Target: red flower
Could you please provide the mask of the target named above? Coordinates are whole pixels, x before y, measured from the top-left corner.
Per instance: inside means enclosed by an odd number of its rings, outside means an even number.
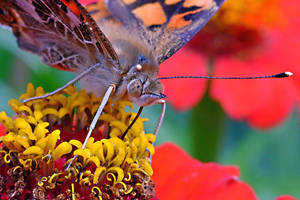
[[[1,123],[0,126],[0,136],[4,136],[6,134],[5,129],[5,128]]]
[[[188,71],[184,74],[195,75],[206,75],[203,73],[195,73],[196,70],[205,72],[206,66],[214,64],[212,76],[252,76],[274,74],[286,71],[294,72],[294,76],[286,80],[214,80],[211,85],[210,94],[215,100],[219,101],[221,105],[229,116],[235,119],[248,121],[251,126],[261,128],[268,128],[284,120],[290,113],[300,95],[299,91],[300,81],[300,68],[298,67],[300,58],[297,52],[300,50],[300,42],[299,38],[300,30],[300,23],[298,11],[300,8],[300,2],[296,0],[291,1],[277,0],[265,0],[255,5],[245,7],[240,5],[242,1],[238,0],[225,2],[224,8],[217,12],[217,17],[210,22],[180,53],[176,54],[161,66],[160,76],[170,76],[179,74],[177,69]],[[201,99],[204,89],[203,84],[195,83],[193,79],[184,80],[184,85],[180,90],[176,88],[183,80],[176,80],[177,84],[175,82],[164,81],[166,93],[174,107],[180,109],[185,109],[190,108]],[[187,101],[182,101],[183,96]],[[266,6],[271,9],[266,10]],[[176,98],[173,93],[177,94]]]
[[[3,124],[0,124],[0,137],[5,135],[6,133],[5,128]],[[0,143],[0,147],[2,147],[2,143]]]
[[[186,153],[175,145],[171,143],[168,143],[156,148],[156,152],[153,157],[153,161],[152,166],[154,170],[153,180],[156,185],[155,191],[158,199],[165,200],[175,200],[180,199],[199,200],[203,199],[208,200],[241,200],[239,199],[248,200],[254,200],[258,199],[251,187],[239,179],[240,174],[238,168],[234,166],[222,166],[216,163],[202,163],[192,158]],[[293,197],[283,196],[276,200],[296,200]]]
[[[283,195],[275,199],[278,200],[297,200],[297,199],[291,196],[287,195]]]

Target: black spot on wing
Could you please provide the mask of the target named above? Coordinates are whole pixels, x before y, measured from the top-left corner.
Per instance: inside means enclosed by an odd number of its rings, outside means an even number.
[[[179,11],[178,13],[184,13],[197,10],[201,8],[202,7],[197,6],[193,6],[191,7],[182,7]]]

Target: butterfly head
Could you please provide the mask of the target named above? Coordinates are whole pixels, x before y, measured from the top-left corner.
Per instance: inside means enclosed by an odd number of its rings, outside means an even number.
[[[166,95],[163,94],[163,89],[162,85],[160,81],[156,79],[156,76],[152,73],[148,71],[150,62],[142,55],[141,55],[138,60],[137,64],[132,67],[133,72],[134,71],[133,75],[128,82],[127,87],[127,91],[129,99],[137,104],[137,105],[142,106],[146,106],[158,103],[162,100],[160,99],[166,98]]]
[[[159,103],[161,99],[162,99],[167,97],[162,93],[164,91],[160,82],[156,80],[149,80],[149,79],[144,82],[140,79],[139,78],[135,78],[130,81],[127,86],[127,90],[130,101],[131,100],[140,106],[146,106],[154,104]]]

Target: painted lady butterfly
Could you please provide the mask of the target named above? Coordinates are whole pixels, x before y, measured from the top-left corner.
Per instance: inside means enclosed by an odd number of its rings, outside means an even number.
[[[69,85],[80,79],[84,88],[100,96],[104,96],[102,103],[103,108],[110,95],[115,99],[128,99],[141,107],[162,102],[165,97],[162,86],[157,77],[160,64],[171,56],[194,36],[207,22],[225,0],[101,0],[88,4],[85,8],[76,0],[0,0],[0,23],[11,27],[20,48],[40,55],[44,63],[56,68],[75,72],[79,74]],[[100,115],[102,111],[100,107],[95,118]]]

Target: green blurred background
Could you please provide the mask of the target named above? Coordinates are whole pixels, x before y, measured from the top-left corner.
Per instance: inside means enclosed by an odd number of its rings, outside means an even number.
[[[281,125],[266,132],[257,131],[249,127],[246,123],[233,121],[225,115],[218,103],[214,102],[207,94],[204,99],[192,110],[185,112],[179,112],[173,109],[171,105],[168,105],[166,116],[156,144],[160,144],[167,141],[172,141],[182,147],[192,156],[202,161],[212,161],[227,165],[236,165],[240,167],[241,173],[241,179],[252,186],[260,199],[265,200],[273,199],[282,194],[290,194],[296,197],[300,197],[300,134],[299,116],[296,111]],[[52,91],[73,78],[74,74],[57,70],[41,64],[40,59],[36,56],[21,50],[17,47],[15,38],[8,30],[0,29],[0,89],[1,93],[0,98],[0,111],[4,111],[11,115],[14,115],[8,104],[8,100],[12,98],[16,98],[25,91],[27,82],[31,82],[36,86],[43,86],[46,91]],[[153,106],[145,109],[142,116],[150,119],[146,126],[146,132],[153,132],[160,111],[160,106]]]

